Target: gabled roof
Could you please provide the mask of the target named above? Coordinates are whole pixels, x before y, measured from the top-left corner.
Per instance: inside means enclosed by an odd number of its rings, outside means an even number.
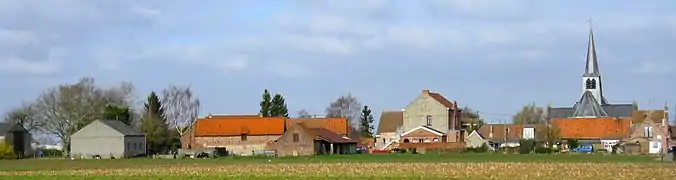
[[[450,109],[454,109],[454,104],[447,99],[442,95],[438,93],[434,93],[430,92],[429,93],[428,95],[441,104],[445,107]]]
[[[509,141],[521,139],[523,136],[523,131],[524,125],[516,124],[486,124],[482,125],[478,132],[482,135],[487,139],[494,141]]]
[[[113,129],[123,135],[128,136],[133,136],[144,135],[141,132],[129,126],[118,120],[95,120]]]
[[[656,121],[649,116],[646,116],[642,122],[638,124],[634,124],[631,128],[631,130],[629,131],[627,136],[631,136],[635,131],[642,129],[646,126],[651,126],[655,124],[659,124],[660,126],[658,127],[662,127],[661,124],[661,119],[658,121]],[[664,133],[664,129],[662,128],[656,128],[658,129],[653,129],[653,131],[657,131],[657,133],[652,133],[655,134],[662,134]],[[632,120],[633,122],[633,119]]]
[[[303,123],[299,123],[297,124],[293,124],[293,126],[297,126],[300,128],[310,136],[317,140],[322,140],[327,141],[331,143],[357,143],[358,141],[349,138],[335,133],[330,130],[323,128],[311,128],[307,126]]]
[[[663,119],[667,118],[667,112],[664,111],[666,110],[634,110],[633,113],[632,120],[632,124],[638,124],[642,123],[645,119],[650,118],[653,122],[657,123],[661,123]]]
[[[410,133],[414,132],[418,130],[423,130],[434,133],[435,134],[441,136],[445,135],[444,133],[436,130],[432,128],[425,126],[420,126],[410,130],[403,133],[402,134],[401,136],[404,136]]]
[[[402,126],[403,124],[403,111],[385,111],[381,114],[377,130],[377,134],[391,132],[397,132],[398,127]]]
[[[575,104],[571,113],[569,117],[607,117],[608,115],[602,107],[601,107],[593,96],[593,94],[589,91],[585,91],[582,96],[579,102]]]
[[[286,127],[290,127],[294,124],[301,123],[310,128],[324,128],[341,135],[347,135],[349,126],[348,127],[348,122],[347,118],[293,118],[286,120]]]
[[[469,134],[468,137],[474,135],[476,135],[483,139],[486,139],[483,135],[476,130],[473,130],[475,131],[471,131],[473,132]]]
[[[195,124],[195,136],[238,136],[244,134],[252,136],[257,135],[280,135],[284,133],[285,118],[279,117],[262,117],[240,116],[212,116],[211,118],[207,117],[198,119]]]

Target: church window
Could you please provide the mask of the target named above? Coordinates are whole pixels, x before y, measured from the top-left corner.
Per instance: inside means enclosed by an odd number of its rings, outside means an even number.
[[[597,87],[597,83],[595,79],[592,79],[591,82],[591,89],[596,89]]]
[[[592,85],[592,80],[591,79],[587,79],[586,81],[586,85],[585,88],[588,89],[594,89]]]
[[[426,124],[427,126],[431,126],[432,124],[432,116],[431,115],[427,115],[426,118]]]

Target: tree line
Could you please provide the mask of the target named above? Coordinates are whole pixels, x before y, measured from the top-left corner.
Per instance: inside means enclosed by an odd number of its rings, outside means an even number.
[[[194,122],[198,115],[200,106],[198,98],[192,94],[190,87],[180,87],[171,85],[161,91],[161,97],[154,91],[148,95],[142,107],[136,107],[133,84],[129,82],[122,82],[118,85],[111,87],[102,87],[97,85],[93,77],[83,77],[73,84],[61,84],[43,91],[35,100],[26,102],[22,105],[12,109],[5,114],[4,121],[21,125],[32,134],[42,134],[57,137],[62,143],[64,155],[69,155],[71,135],[96,119],[118,120],[138,130],[147,135],[149,153],[153,154],[169,150],[180,145],[180,138]]]

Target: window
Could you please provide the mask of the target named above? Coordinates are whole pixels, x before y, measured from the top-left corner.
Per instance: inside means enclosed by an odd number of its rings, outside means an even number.
[[[293,142],[299,142],[299,134],[298,133],[294,133],[293,136]]]
[[[648,126],[644,127],[644,137],[648,137],[649,138],[653,137],[652,127]]]
[[[427,115],[426,118],[427,126],[431,126],[432,124],[432,116],[431,115]]]
[[[133,147],[134,150],[138,149],[138,144],[137,143],[133,143],[134,149]]]
[[[586,82],[586,89],[595,89],[595,80],[589,79],[587,79]]]
[[[241,133],[241,141],[247,141],[247,134],[243,133],[242,135]]]

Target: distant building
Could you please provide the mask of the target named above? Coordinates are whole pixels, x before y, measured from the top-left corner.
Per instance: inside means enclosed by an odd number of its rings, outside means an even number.
[[[92,158],[95,156],[99,156],[102,158],[127,158],[140,156],[146,154],[146,136],[142,133],[118,120],[96,120],[71,135],[71,156],[75,158]]]
[[[32,141],[31,134],[24,128],[21,125],[10,123],[1,122],[0,125],[0,142],[8,144],[12,146],[15,154],[20,155],[24,157],[28,157],[32,156],[33,151],[32,150],[30,142]]]
[[[666,109],[663,113],[655,112],[637,111],[635,104],[610,104],[604,96],[601,75],[596,54],[595,43],[593,32],[590,27],[585,71],[582,76],[582,94],[580,99],[571,107],[548,108],[548,115],[552,123],[559,128],[563,139],[577,139],[584,143],[591,143],[595,145],[597,149],[605,149],[612,152],[612,146],[619,143],[624,144],[630,143],[637,144],[646,144],[637,146],[646,146],[641,151],[645,150],[646,153],[656,153],[665,151],[670,141],[669,127],[666,121]]]
[[[237,155],[251,155],[258,151],[263,151],[273,149],[272,145],[284,135],[288,128],[297,124],[304,124],[304,126],[313,129],[322,129],[327,130],[341,137],[348,135],[348,124],[346,118],[294,118],[272,117],[261,117],[258,115],[210,115],[203,118],[198,118],[191,130],[182,137],[182,149],[194,149],[225,148],[230,154]]]

